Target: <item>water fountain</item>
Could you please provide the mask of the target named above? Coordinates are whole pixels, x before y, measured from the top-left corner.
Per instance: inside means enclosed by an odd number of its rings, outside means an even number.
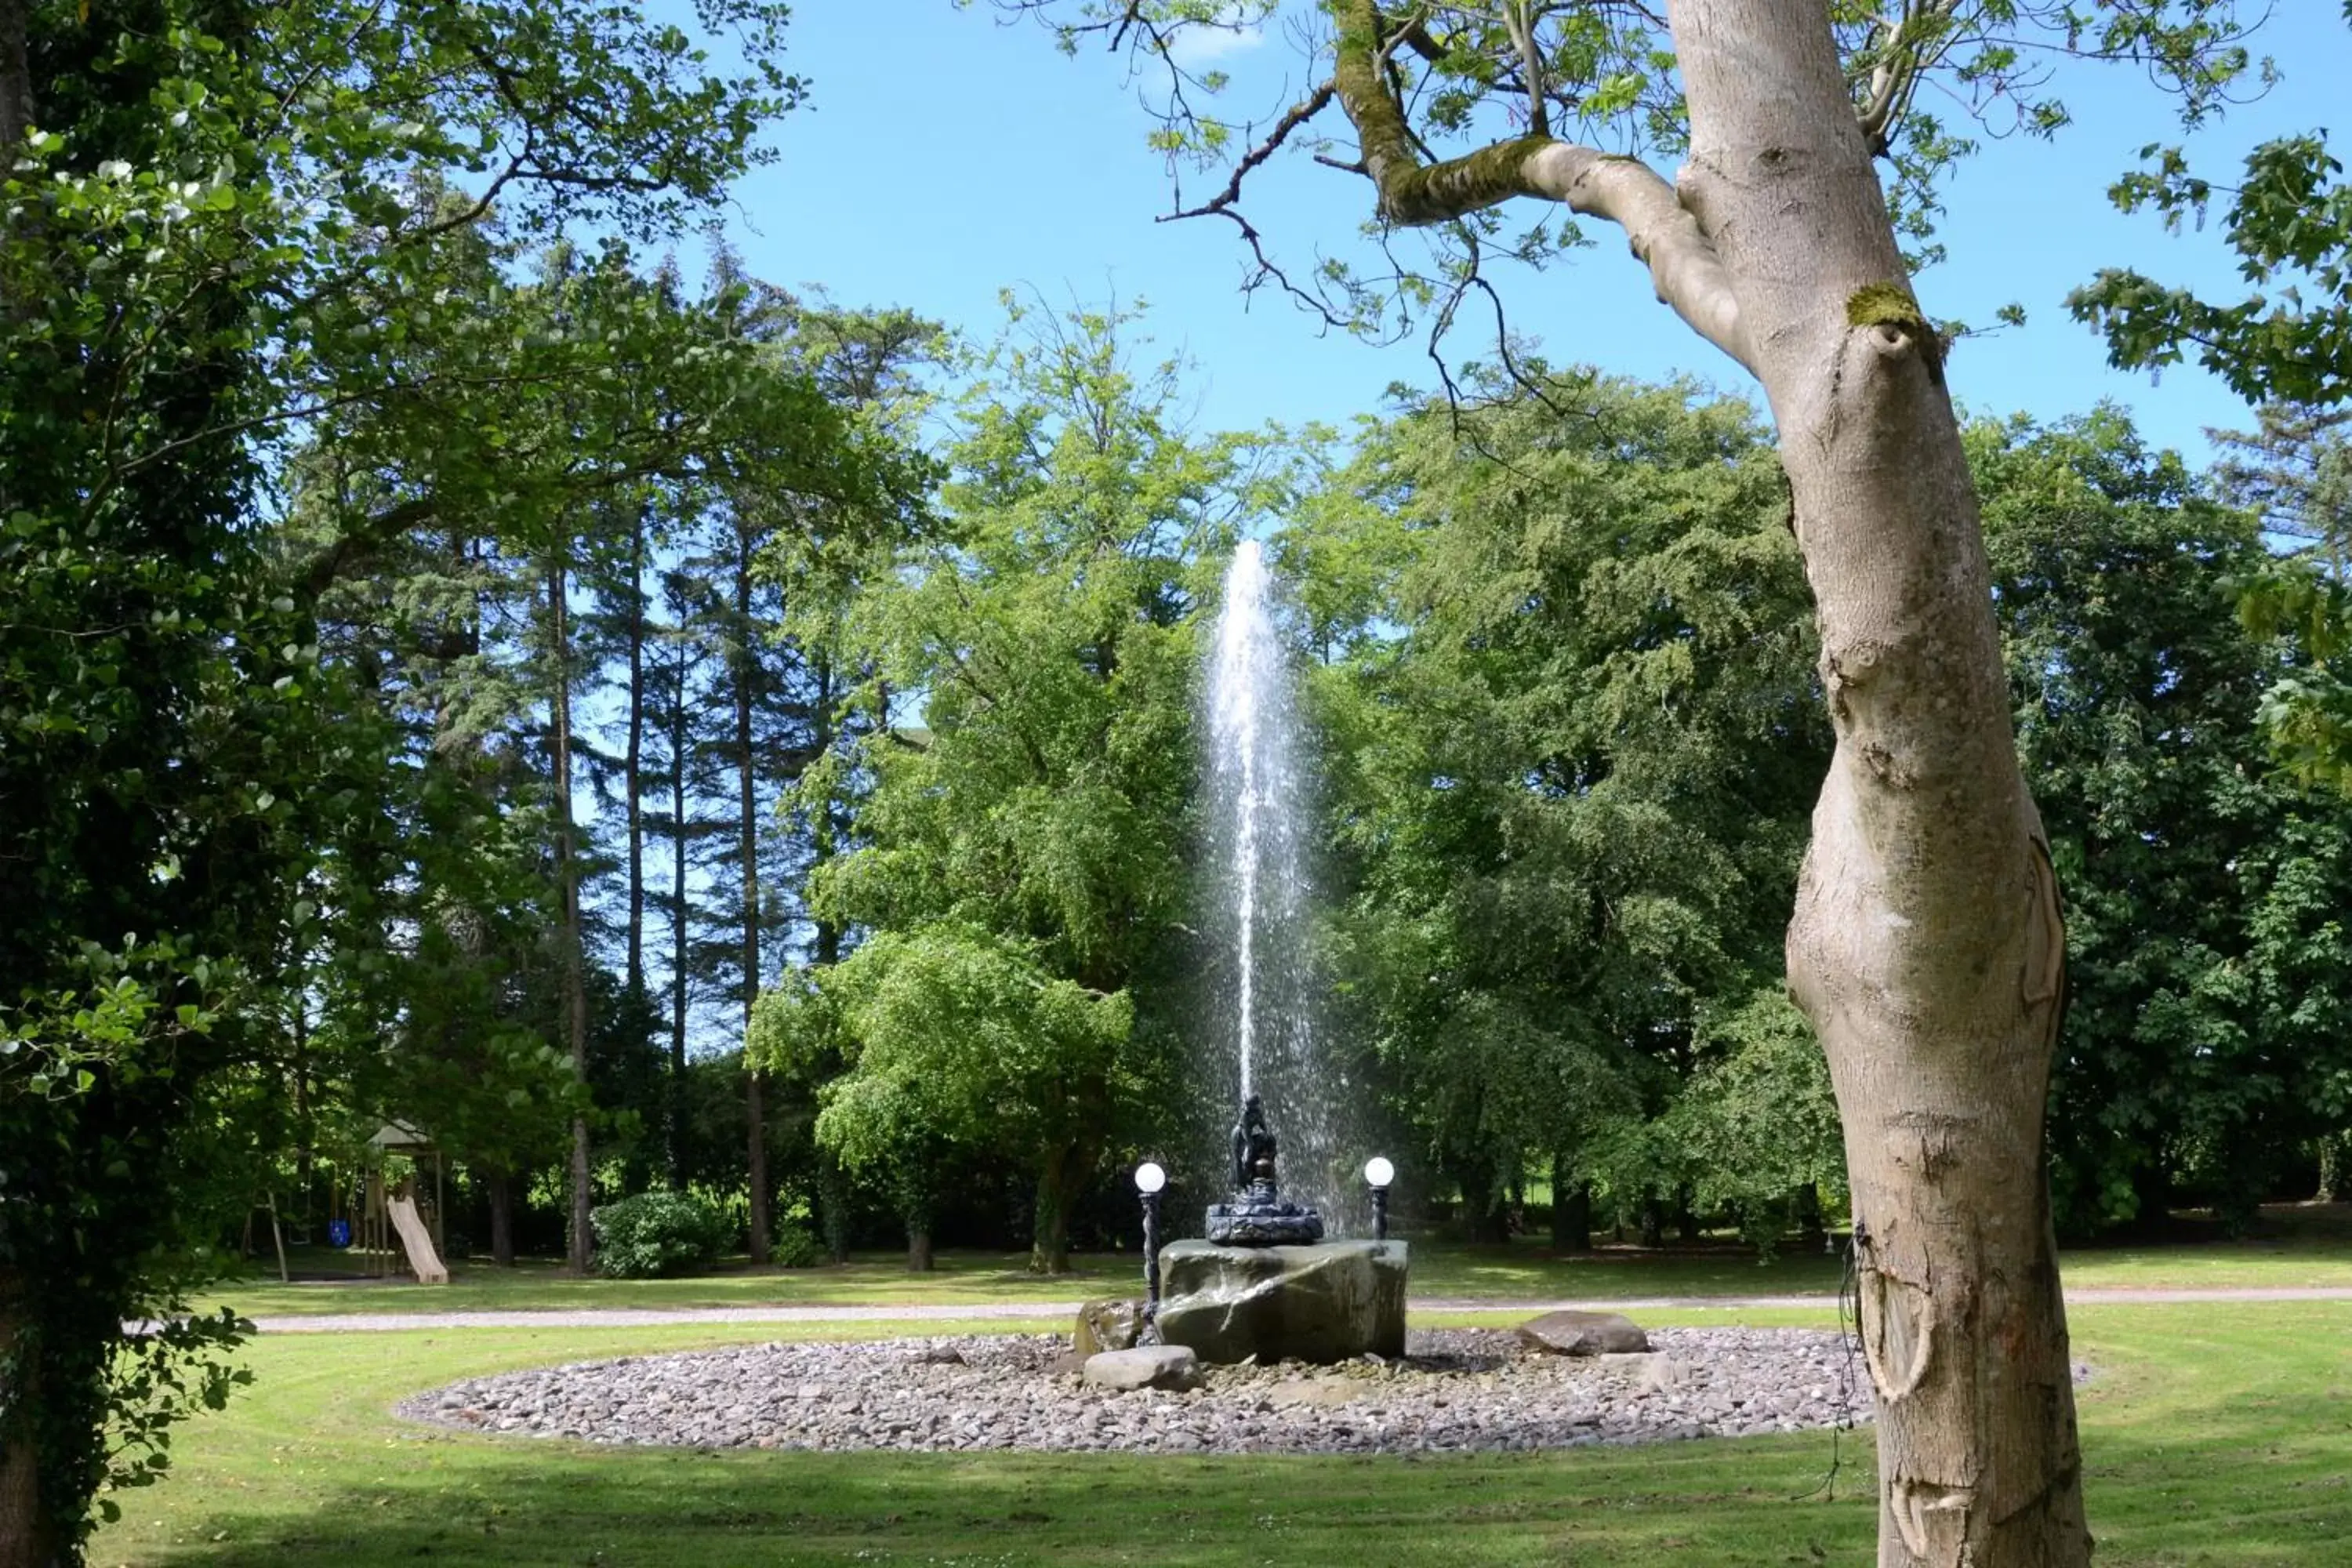
[[[1207,698],[1213,861],[1221,874],[1220,916],[1232,966],[1231,1062],[1237,1070],[1240,1114],[1232,1134],[1231,1197],[1208,1208],[1205,1240],[1173,1242],[1159,1251],[1159,1339],[1213,1363],[1295,1358],[1328,1363],[1368,1352],[1394,1356],[1403,1352],[1407,1250],[1401,1241],[1326,1240],[1323,1213],[1281,1196],[1276,1172],[1278,1146],[1265,1105],[1272,1094],[1297,1131],[1294,1157],[1303,1144],[1308,1195],[1329,1200],[1346,1152],[1339,1147],[1343,1084],[1317,1056],[1305,939],[1307,903],[1301,838],[1307,819],[1297,755],[1287,652],[1276,633],[1272,584],[1260,545],[1244,541],[1228,569],[1211,660]]]
[[[1828,1397],[1852,1357],[1836,1336],[1811,1330],[1666,1330],[1655,1354],[1535,1353],[1526,1337],[1492,1330],[1425,1330],[1399,1365],[1307,1373],[1273,1363],[1405,1356],[1406,1248],[1384,1239],[1381,1215],[1394,1167],[1377,1156],[1360,1167],[1371,1201],[1371,1239],[1326,1239],[1325,1226],[1344,1226],[1362,1139],[1348,1131],[1349,1084],[1316,1050],[1302,847],[1305,790],[1292,754],[1287,673],[1261,552],[1245,544],[1230,571],[1211,683],[1212,787],[1227,998],[1216,1053],[1230,1075],[1218,1088],[1241,1108],[1231,1135],[1230,1197],[1208,1208],[1206,1238],[1156,1247],[1167,1170],[1150,1161],[1135,1169],[1151,1283],[1146,1303],[1095,1302],[1080,1312],[1081,1360],[1058,1335],[752,1346],[509,1373],[417,1396],[403,1414],[472,1431],[526,1432],[581,1440],[845,1450],[1110,1449],[1200,1454],[1554,1447],[1817,1426],[1853,1417],[1846,1396]],[[1146,1312],[1160,1344],[1122,1348]],[[1138,1389],[1191,1390],[1178,1400]]]

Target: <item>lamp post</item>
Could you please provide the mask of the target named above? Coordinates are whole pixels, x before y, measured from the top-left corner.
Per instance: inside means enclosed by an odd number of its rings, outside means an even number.
[[[1156,1321],[1160,1288],[1157,1264],[1159,1245],[1158,1224],[1161,1191],[1166,1182],[1166,1171],[1156,1162],[1147,1161],[1138,1166],[1133,1175],[1143,1209],[1143,1258],[1147,1288],[1145,1320],[1147,1332],[1156,1332]]]
[[[1376,1242],[1384,1242],[1386,1238],[1388,1190],[1394,1178],[1396,1169],[1387,1157],[1376,1155],[1368,1161],[1363,1168],[1363,1176],[1370,1189],[1373,1220],[1372,1238]]]

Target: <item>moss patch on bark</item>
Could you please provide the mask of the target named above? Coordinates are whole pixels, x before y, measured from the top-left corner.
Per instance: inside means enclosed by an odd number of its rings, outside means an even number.
[[[1847,322],[1853,327],[1890,326],[1901,329],[1919,343],[1932,368],[1940,375],[1946,347],[1944,339],[1924,316],[1913,294],[1902,285],[1892,282],[1869,284],[1849,295],[1846,304]]]

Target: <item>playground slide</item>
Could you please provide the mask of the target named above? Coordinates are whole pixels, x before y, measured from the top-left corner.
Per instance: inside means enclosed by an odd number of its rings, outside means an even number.
[[[412,1270],[421,1284],[449,1284],[448,1273],[438,1258],[429,1235],[413,1201],[405,1196],[394,1195],[387,1200],[386,1209],[396,1230]]]

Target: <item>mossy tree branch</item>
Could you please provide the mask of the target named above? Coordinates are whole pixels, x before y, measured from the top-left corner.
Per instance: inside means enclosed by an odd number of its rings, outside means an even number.
[[[1752,372],[1754,367],[1735,290],[1711,240],[1664,179],[1642,162],[1537,133],[1494,143],[1459,157],[1424,163],[1416,149],[1402,108],[1383,79],[1383,18],[1376,0],[1348,0],[1340,7],[1333,82],[1340,103],[1357,131],[1365,172],[1376,185],[1381,216],[1401,226],[1420,226],[1446,222],[1521,195],[1560,202],[1578,214],[1612,221],[1624,231],[1633,253],[1649,268],[1656,295],[1703,337]]]

